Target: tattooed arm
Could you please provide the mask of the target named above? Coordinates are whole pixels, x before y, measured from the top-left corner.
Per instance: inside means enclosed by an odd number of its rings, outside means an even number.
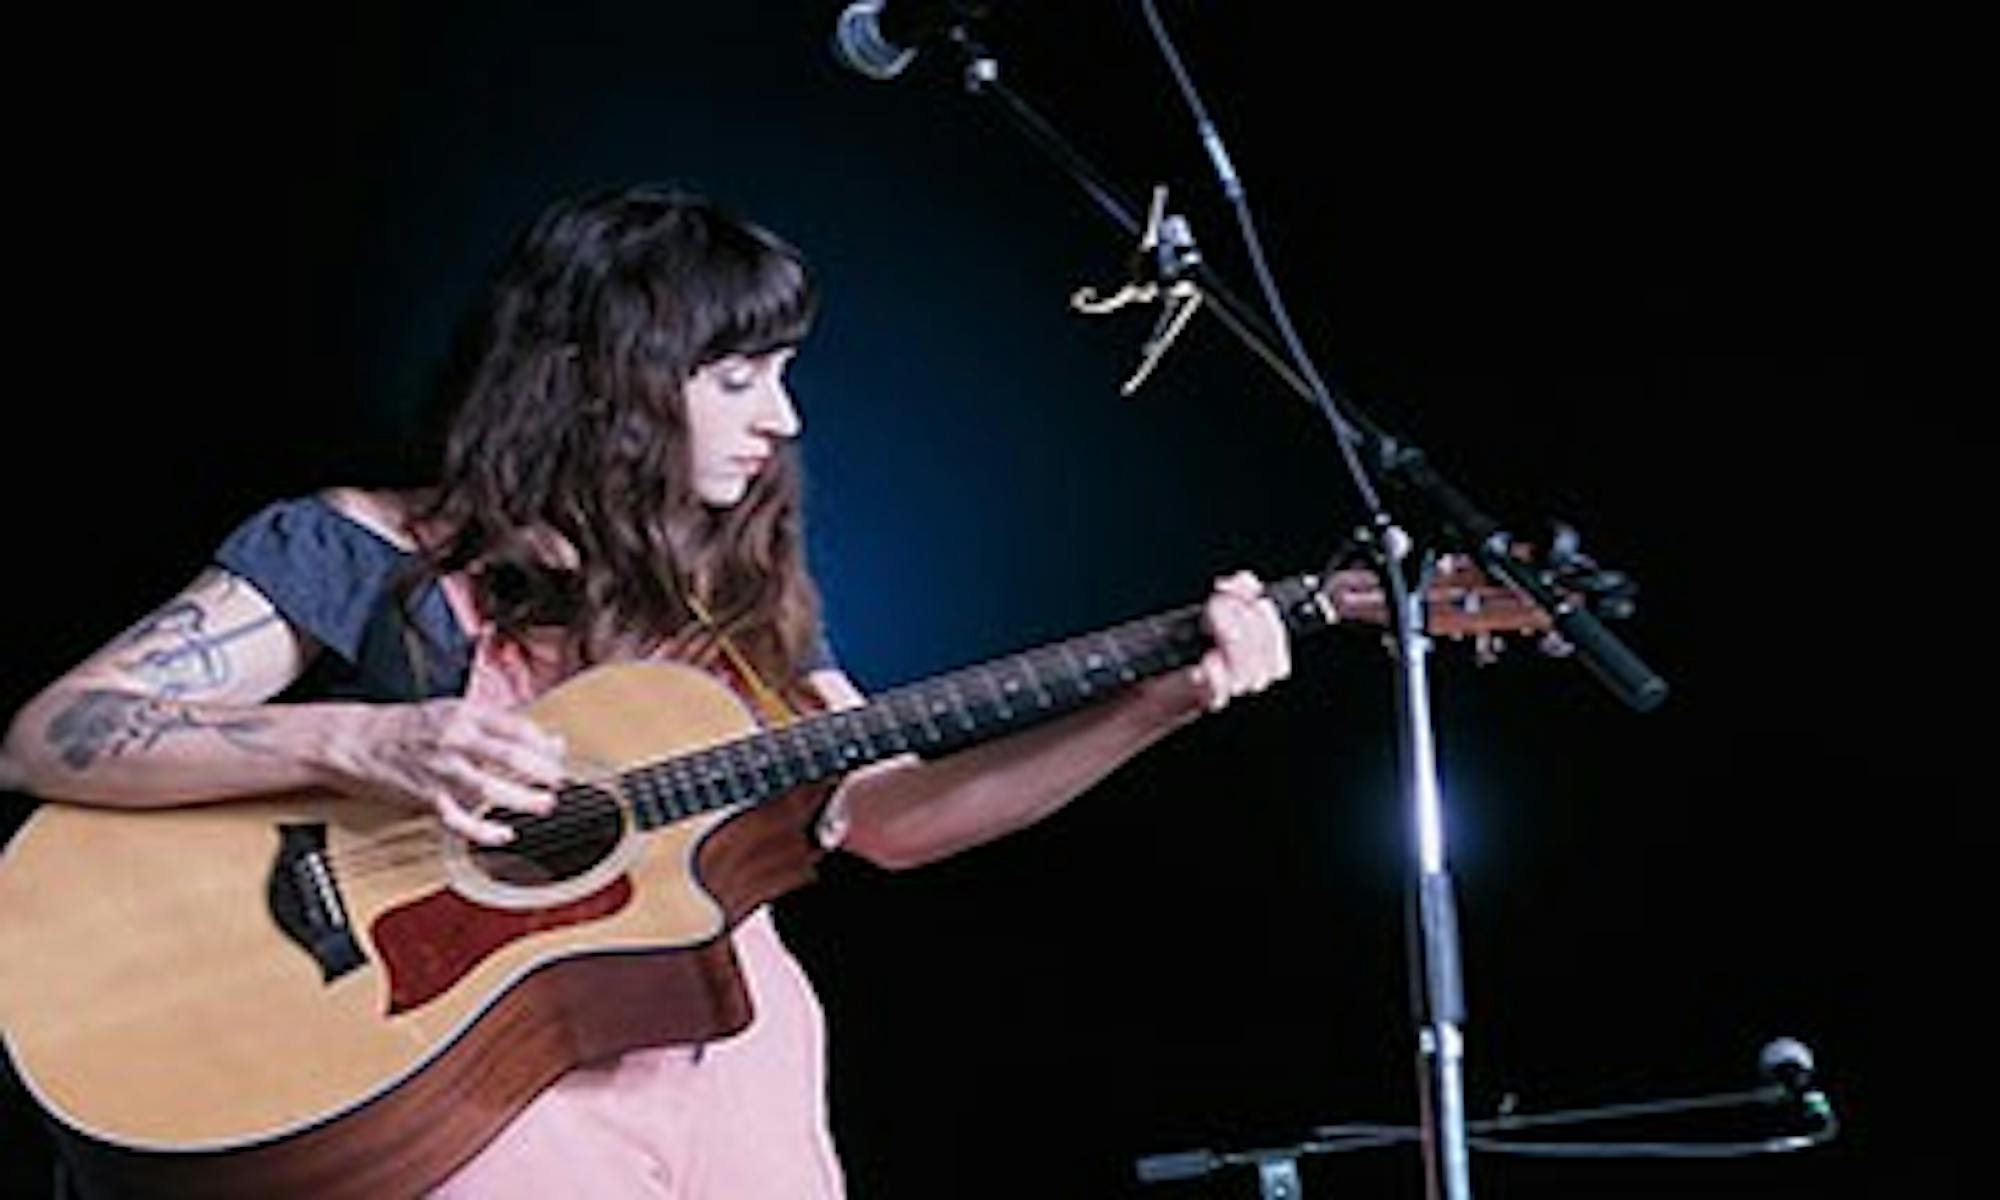
[[[39,797],[126,807],[148,807],[253,796],[311,786],[389,797],[434,810],[444,824],[477,841],[497,844],[510,836],[505,826],[479,816],[491,807],[546,813],[562,771],[560,742],[523,716],[450,699],[411,704],[267,703],[301,674],[318,647],[282,618],[255,586],[213,568],[165,605],[44,689],[15,716],[0,754],[0,781]]]
[[[208,799],[302,786],[317,778],[309,766],[318,736],[337,713],[313,711],[323,706],[273,706],[262,703],[300,675],[317,648],[285,622],[257,590],[226,572],[210,569],[167,603],[49,685],[17,713],[6,737],[3,770],[25,790],[42,797],[136,806]]]

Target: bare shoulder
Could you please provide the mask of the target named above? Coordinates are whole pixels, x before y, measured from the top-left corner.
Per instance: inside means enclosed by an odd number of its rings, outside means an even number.
[[[324,489],[319,496],[328,506],[401,549],[413,551],[417,548],[417,540],[413,533],[414,515],[425,494],[416,491],[373,490],[343,486]]]

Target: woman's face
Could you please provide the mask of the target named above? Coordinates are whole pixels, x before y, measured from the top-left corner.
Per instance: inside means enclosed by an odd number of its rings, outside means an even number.
[[[802,423],[785,387],[783,374],[794,353],[789,347],[758,356],[729,355],[699,367],[684,388],[694,492],[704,503],[720,509],[741,501],[755,476],[765,468],[780,442],[798,436]]]

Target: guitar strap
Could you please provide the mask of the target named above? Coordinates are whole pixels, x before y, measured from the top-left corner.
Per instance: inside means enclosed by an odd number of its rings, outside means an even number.
[[[768,727],[776,728],[791,724],[800,715],[784,699],[781,693],[769,685],[755,667],[726,634],[717,629],[708,610],[698,599],[690,595],[687,599],[690,608],[701,623],[716,633],[718,644],[723,654],[751,694],[751,698],[760,710]]]
[[[698,620],[717,634],[718,644],[729,664],[761,712],[767,728],[779,728],[795,722],[800,715],[778,690],[769,685],[749,660],[724,633],[716,629],[711,616],[699,600],[689,596],[689,603]],[[844,793],[835,785],[823,785],[823,805],[813,822],[812,836],[823,850],[833,850],[845,840],[851,820]]]

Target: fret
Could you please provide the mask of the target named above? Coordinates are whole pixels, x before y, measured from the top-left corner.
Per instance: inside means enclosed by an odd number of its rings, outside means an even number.
[[[678,764],[671,760],[656,765],[650,772],[660,781],[665,792],[671,797],[670,810],[671,819],[677,820],[692,814],[692,800],[678,775]]]
[[[664,815],[654,788],[650,786],[650,771],[643,767],[624,772],[615,776],[616,787],[632,795],[635,823],[642,828],[650,828],[664,823]],[[559,805],[563,795],[558,792]]]
[[[759,736],[752,741],[746,749],[750,756],[758,778],[768,792],[773,794],[790,789],[793,785],[782,756],[772,750],[772,739],[767,736]]]
[[[1061,655],[1069,673],[1069,677],[1078,689],[1078,698],[1086,698],[1093,694],[1094,689],[1087,673],[1076,657],[1074,650],[1069,642],[1058,643],[1055,648]]]
[[[1142,671],[1148,675],[1160,673],[1172,665],[1159,620],[1155,617],[1146,619],[1141,624],[1140,646],[1135,656]]]
[[[649,772],[643,769],[624,772],[617,776],[618,784],[634,797],[632,807],[635,823],[641,828],[650,828],[665,823],[664,812]]]
[[[971,678],[984,685],[991,698],[991,711],[998,723],[1011,723],[1014,713],[1003,688],[995,683],[995,677],[991,669],[986,667],[976,667],[969,672]]]
[[[978,685],[968,690],[981,711],[983,724],[1005,728],[1012,723],[1012,711],[996,682],[990,667],[983,665],[965,669],[968,685]]]
[[[694,816],[706,811],[710,806],[709,800],[704,793],[699,780],[689,768],[685,760],[675,760],[675,790],[681,801],[682,816],[687,817]]]
[[[761,798],[775,794],[781,790],[774,770],[772,756],[762,735],[739,742],[739,756],[745,764],[756,795]]]
[[[647,826],[662,824],[658,790],[649,772],[629,772],[621,777],[633,797],[633,806],[640,823]]]
[[[1100,685],[1099,673],[1106,669],[1108,661],[1103,649],[1093,649],[1089,647],[1089,639],[1078,639],[1083,645],[1083,661],[1085,668],[1085,681],[1091,685],[1093,694]],[[1112,683],[1112,679],[1102,679],[1103,684]]]
[[[647,777],[642,772],[620,776],[633,811],[640,814],[650,811],[656,802]]]
[[[767,790],[750,757],[749,747],[744,739],[738,739],[721,746],[720,751],[734,780],[742,785],[740,799],[755,801],[762,798]]]
[[[950,700],[950,713],[958,718],[958,722],[963,732],[971,733],[976,730],[977,724],[967,702],[964,694],[960,689],[955,675],[948,675],[941,680],[941,684]]]
[[[608,790],[614,797],[614,802],[622,808],[628,807],[636,816],[643,817],[648,808],[643,772],[634,771],[617,774]]]
[[[1036,667],[1036,675],[1050,699],[1050,708],[1065,710],[1073,707],[1084,697],[1072,679],[1062,655],[1055,648],[1043,647],[1026,656]]]
[[[792,765],[787,755],[780,750],[774,748],[768,752],[780,784],[781,790],[788,790],[797,785],[799,781],[791,770]],[[766,738],[767,744],[775,745],[775,739]]]
[[[962,714],[957,714],[949,701],[948,691],[943,685],[933,683],[924,702],[930,715],[935,719],[942,720],[957,715],[963,720]],[[943,733],[941,725],[941,740],[950,735]]]
[[[881,757],[877,752],[867,729],[866,716],[868,710],[864,708],[848,711],[845,715],[854,737],[858,738],[861,749],[859,761],[871,761]],[[858,756],[850,755],[851,761]]]
[[[1018,663],[1022,674],[1025,678],[1031,693],[1038,707],[1045,711],[1052,707],[1054,702],[1035,670],[1031,654],[1017,655],[1014,661]]]
[[[798,752],[792,738],[788,737],[781,740],[780,760],[788,776],[788,786],[797,786],[817,780],[818,775],[806,758]]]
[[[876,723],[876,738],[880,744],[897,753],[904,753],[910,750],[911,744],[894,711],[885,705],[875,704],[863,710],[864,723],[872,717]]]
[[[975,718],[983,729],[1000,723],[999,701],[990,679],[981,667],[970,667],[959,672],[963,682],[963,689]]]
[[[833,757],[837,770],[845,772],[852,764],[856,755],[851,719],[847,712],[837,712],[827,717],[827,727],[833,738]]]
[[[792,744],[791,734],[797,725],[790,725],[770,731],[764,738],[785,787],[789,788],[808,781],[809,772],[800,761]]]
[[[810,733],[819,718],[815,717],[788,727],[781,732],[780,736],[793,756],[802,766],[802,773],[805,778],[815,780],[823,777],[823,772],[815,755]]]
[[[840,748],[837,714],[829,714],[815,723],[810,740],[823,764],[822,769],[826,776],[835,776],[845,771],[844,756]]]
[[[702,810],[706,810],[726,806],[728,799],[721,794],[702,756],[696,755],[684,760],[688,765],[688,773],[697,785]]]
[[[659,805],[663,823],[681,819],[690,815],[686,797],[669,772],[659,769],[646,772],[653,783],[655,793],[660,799]]]
[[[684,774],[692,790],[696,812],[707,812],[726,803],[717,795],[698,758],[690,757],[681,760]]]
[[[669,778],[659,771],[646,771],[645,776],[645,786],[650,806],[656,814],[660,823],[686,815],[680,808],[681,798]]]
[[[1112,665],[1120,682],[1127,685],[1137,681],[1138,676],[1131,666],[1123,645],[1113,632],[1109,631],[1099,635],[1098,640],[1104,647],[1106,658]]]
[[[840,741],[837,713],[815,723],[815,733],[819,735],[818,748],[827,761],[826,775],[842,774],[846,769],[846,752]]]
[[[1025,698],[1022,694],[1026,685],[1019,672],[1019,658],[1010,660],[1010,666],[1014,666],[1014,673],[1002,673],[1001,677],[1003,693],[1009,698],[1010,702],[1016,702],[1026,699],[1032,701],[1033,697],[1031,688]]]
[[[916,720],[929,746],[934,747],[944,742],[944,736],[932,719],[929,708],[920,693],[909,696],[916,715]]]
[[[735,802],[734,798],[725,786],[726,773],[718,770],[718,765],[712,752],[705,750],[692,755],[692,760],[696,774],[703,782],[714,801],[712,807],[725,807]]]

